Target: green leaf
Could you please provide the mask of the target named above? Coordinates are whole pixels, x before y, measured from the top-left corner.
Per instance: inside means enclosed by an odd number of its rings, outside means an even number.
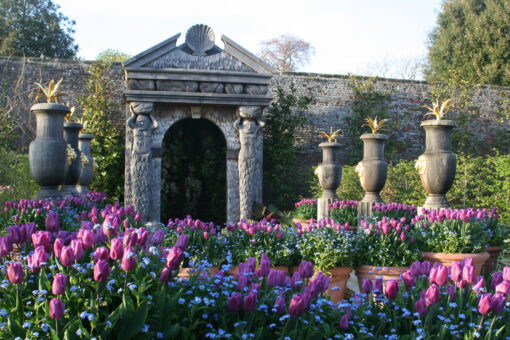
[[[119,339],[129,339],[135,335],[140,332],[147,318],[148,310],[148,306],[147,302],[143,303],[138,309],[133,310],[133,305],[130,298],[129,298],[124,295],[123,300],[123,312],[118,324],[118,328],[117,330]]]

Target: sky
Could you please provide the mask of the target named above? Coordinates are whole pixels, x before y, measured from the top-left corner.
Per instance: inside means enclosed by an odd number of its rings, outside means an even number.
[[[200,23],[209,25],[215,32],[217,46],[223,47],[220,37],[224,34],[256,55],[261,42],[286,34],[292,34],[310,43],[316,50],[309,63],[298,71],[331,74],[355,74],[389,76],[399,77],[400,69],[404,65],[423,59],[426,55],[428,35],[435,25],[442,0],[260,0],[252,1],[212,0],[208,1],[198,0],[188,1],[154,0],[53,0],[60,5],[64,15],[76,21],[74,37],[79,46],[79,57],[91,61],[103,50],[110,48],[135,55],[176,34],[181,33],[178,44],[184,42],[185,33],[192,25]]]

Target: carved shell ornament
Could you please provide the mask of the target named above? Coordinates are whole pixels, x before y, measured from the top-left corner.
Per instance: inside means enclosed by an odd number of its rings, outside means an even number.
[[[421,175],[425,175],[426,171],[426,166],[427,162],[424,156],[422,155],[420,156],[419,156],[415,164],[415,168],[418,172]]]
[[[355,171],[360,179],[363,177],[365,170],[364,166],[362,161],[360,161],[355,168]]]
[[[194,55],[201,56],[205,56],[207,51],[211,50],[215,44],[215,35],[213,30],[209,26],[202,24],[197,24],[188,29],[186,34],[185,41],[186,45],[192,50]]]

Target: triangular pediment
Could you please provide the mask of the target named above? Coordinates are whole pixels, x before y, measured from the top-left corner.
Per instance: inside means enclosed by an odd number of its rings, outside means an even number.
[[[224,44],[223,49],[216,45],[214,39],[214,33],[207,25],[194,25],[187,31],[184,43],[178,45],[178,40],[181,34],[179,33],[135,56],[124,63],[125,67],[130,68],[175,69],[221,71],[257,73],[270,74],[275,72],[273,68],[256,56],[229,38],[224,35],[221,38]]]

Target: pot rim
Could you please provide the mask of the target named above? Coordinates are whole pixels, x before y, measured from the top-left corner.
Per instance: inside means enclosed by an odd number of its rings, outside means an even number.
[[[422,254],[426,257],[428,257],[432,259],[437,259],[441,258],[454,261],[458,258],[465,257],[472,257],[477,259],[484,258],[489,259],[490,255],[487,251],[478,253],[455,253],[451,254],[447,253],[429,252],[426,252],[422,251]]]
[[[356,272],[357,271],[372,270],[375,272],[389,271],[392,270],[402,270],[404,271],[410,269],[410,266],[383,266],[365,265],[361,265],[354,268]],[[378,271],[377,268],[381,268]]]
[[[79,123],[73,122],[64,122],[64,127],[67,128],[74,128],[72,129],[76,128],[77,130],[77,128],[82,129],[83,127],[83,125]]]
[[[440,126],[449,127],[453,128],[457,126],[455,122],[452,120],[434,119],[430,119],[432,120],[426,120],[421,122],[420,126],[424,126],[422,127],[429,126],[435,126],[439,127]]]
[[[51,111],[60,113],[64,115],[70,112],[70,109],[66,105],[54,103],[37,103],[33,105],[32,105],[30,109],[30,111],[34,112],[41,111]]]
[[[390,137],[386,134],[376,133],[375,134],[371,133],[365,133],[367,134],[362,134],[359,138],[363,140],[366,139],[384,140],[388,140],[389,138]]]
[[[79,139],[93,139],[94,137],[94,135],[92,134],[79,134]]]
[[[341,145],[340,143],[336,142],[323,142],[319,144],[319,147],[340,147]]]

